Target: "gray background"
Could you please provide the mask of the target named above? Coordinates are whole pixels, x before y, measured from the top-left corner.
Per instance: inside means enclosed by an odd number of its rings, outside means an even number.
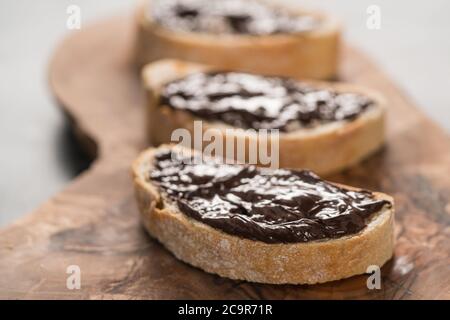
[[[129,12],[134,7],[135,1],[115,0],[75,0],[71,1],[57,0],[36,1],[28,0],[2,0],[0,6],[0,227],[29,211],[63,188],[75,176],[88,165],[70,134],[64,119],[56,107],[47,86],[47,62],[57,42],[66,32],[67,7],[71,4],[80,5],[82,12],[82,27],[91,21],[118,12]],[[290,2],[306,3],[309,7],[325,9],[341,18],[346,25],[345,35],[347,39],[367,51],[406,92],[411,95],[430,117],[450,131],[450,23],[450,2],[444,0],[422,1],[393,0],[352,1],[306,0]],[[366,26],[366,8],[373,3],[382,9],[381,30],[368,30]]]

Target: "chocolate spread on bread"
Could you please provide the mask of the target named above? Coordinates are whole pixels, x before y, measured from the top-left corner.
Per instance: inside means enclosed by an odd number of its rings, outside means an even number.
[[[318,19],[306,14],[299,15],[295,15],[281,9],[272,7],[260,1],[248,0],[156,0],[152,2],[151,14],[153,19],[160,25],[171,30],[202,33],[225,34],[266,35],[285,33],[296,33],[310,31],[318,27],[320,23]]]
[[[275,170],[259,168],[251,166],[225,164],[219,160],[210,158],[200,160],[199,155],[189,156],[175,151],[163,150],[155,155],[154,168],[150,173],[149,179],[178,207],[181,212],[191,218],[235,236],[270,243],[290,243],[305,242],[324,239],[333,239],[357,233],[365,227],[372,216],[383,208],[392,206],[388,201],[376,199],[372,193],[364,190],[354,191],[336,186],[321,179],[310,171],[297,171],[281,169]]]
[[[281,77],[265,76],[236,72],[210,72],[208,73],[195,73],[169,83],[163,87],[160,98],[160,105],[165,105],[175,109],[187,111],[200,118],[212,121],[220,121],[238,128],[269,129],[278,129],[285,132],[293,131],[298,129],[336,121],[356,119],[364,110],[374,104],[373,100],[363,95],[354,93],[343,93],[321,88],[315,88],[295,80]]]

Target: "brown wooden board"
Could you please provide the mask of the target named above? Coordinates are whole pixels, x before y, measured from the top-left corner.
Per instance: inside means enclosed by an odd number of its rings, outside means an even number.
[[[178,298],[237,299],[246,298],[307,299],[316,298],[399,299],[450,298],[450,177],[450,139],[444,132],[424,116],[402,92],[371,62],[360,52],[347,48],[343,51],[341,79],[373,87],[384,93],[389,100],[388,143],[386,148],[359,166],[330,178],[336,181],[392,194],[396,201],[396,230],[397,242],[395,256],[382,270],[382,290],[367,290],[365,275],[320,285],[300,286],[263,285],[229,280],[205,273],[177,260],[158,243],[147,236],[139,222],[129,171],[130,162],[146,144],[144,125],[144,100],[138,73],[131,63],[134,26],[130,18],[116,17],[86,28],[67,37],[57,49],[50,66],[50,81],[52,90],[66,113],[70,115],[76,132],[90,151],[97,156],[93,165],[62,191],[30,214],[0,231],[0,298],[115,299],[173,299]],[[81,290],[66,289],[66,268],[70,265],[79,265],[81,269]]]

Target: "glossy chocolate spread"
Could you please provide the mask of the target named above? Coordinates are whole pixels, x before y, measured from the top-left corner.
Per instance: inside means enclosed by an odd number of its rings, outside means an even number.
[[[168,106],[175,109],[187,111],[198,117],[212,121],[221,121],[233,126],[246,129],[278,129],[285,132],[297,130],[301,128],[337,121],[354,119],[375,102],[369,98],[357,93],[340,93],[330,90],[313,87],[289,78],[263,76],[237,72],[211,72],[209,73],[196,73],[169,83],[164,86],[161,93],[160,104]]]
[[[321,179],[310,171],[274,170],[257,168],[253,166],[234,165],[224,164],[216,159],[210,159],[199,162],[199,156],[188,156],[166,150],[156,154],[154,162],[155,167],[150,173],[149,179],[157,185],[164,194],[187,216],[232,235],[268,243],[292,243],[337,238],[357,233],[363,229],[372,215],[386,206],[392,206],[388,201],[375,199],[370,191],[353,191],[336,186]]]
[[[296,33],[310,31],[318,27],[320,22],[318,19],[306,14],[300,15],[294,15],[284,10],[272,7],[260,1],[248,0],[153,0],[151,7],[151,14],[153,19],[159,24],[171,30],[202,33],[227,34],[267,35],[285,33]]]

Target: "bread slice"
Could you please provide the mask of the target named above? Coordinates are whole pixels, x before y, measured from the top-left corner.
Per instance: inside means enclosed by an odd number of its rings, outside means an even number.
[[[203,34],[191,32],[176,32],[163,27],[151,19],[152,1],[143,1],[138,7],[136,16],[137,26],[137,33],[135,47],[135,56],[136,62],[140,67],[147,63],[166,58],[178,59],[213,65],[221,69],[231,69],[264,74],[279,75],[317,79],[328,79],[333,78],[337,75],[340,32],[340,24],[333,18],[318,12],[308,12],[308,14],[320,19],[321,23],[317,30],[294,34],[268,35],[259,36]],[[306,13],[305,11],[291,8],[292,13]]]
[[[279,166],[283,168],[307,168],[321,175],[326,175],[354,165],[380,148],[384,142],[384,122],[386,107],[384,100],[379,94],[363,87],[351,84],[303,81],[319,88],[330,88],[337,91],[345,92],[360,93],[373,99],[377,103],[360,114],[355,120],[334,122],[311,128],[307,128],[285,133],[281,132],[277,141],[279,148]],[[193,73],[201,71],[214,70],[214,67],[169,59],[151,63],[143,69],[142,76],[148,99],[147,111],[148,135],[151,143],[156,146],[163,143],[171,143],[171,135],[177,128],[185,128],[194,135],[194,120],[202,120],[188,112],[158,105],[161,89],[166,83]],[[230,138],[238,140],[254,141],[259,136],[240,130],[229,131],[234,128],[222,122],[214,122],[202,121],[202,128],[204,132],[210,129],[219,130],[224,139]],[[276,142],[269,141],[269,145]],[[248,151],[245,156],[249,158]]]
[[[133,162],[132,169],[136,197],[144,226],[151,236],[157,239],[180,260],[202,269],[207,272],[217,274],[224,277],[262,283],[281,284],[313,284],[336,280],[367,272],[367,267],[371,265],[382,266],[393,254],[394,241],[393,236],[394,209],[385,207],[379,212],[374,214],[364,229],[358,233],[340,238],[300,243],[283,243],[271,244],[247,239],[228,234],[191,218],[179,211],[177,205],[171,202],[148,178],[153,166],[153,160],[156,152],[166,149],[181,148],[165,145],[155,149],[147,149]],[[393,198],[381,193],[374,193],[377,199],[385,199],[393,204]],[[357,189],[344,186],[348,189],[357,190]]]

